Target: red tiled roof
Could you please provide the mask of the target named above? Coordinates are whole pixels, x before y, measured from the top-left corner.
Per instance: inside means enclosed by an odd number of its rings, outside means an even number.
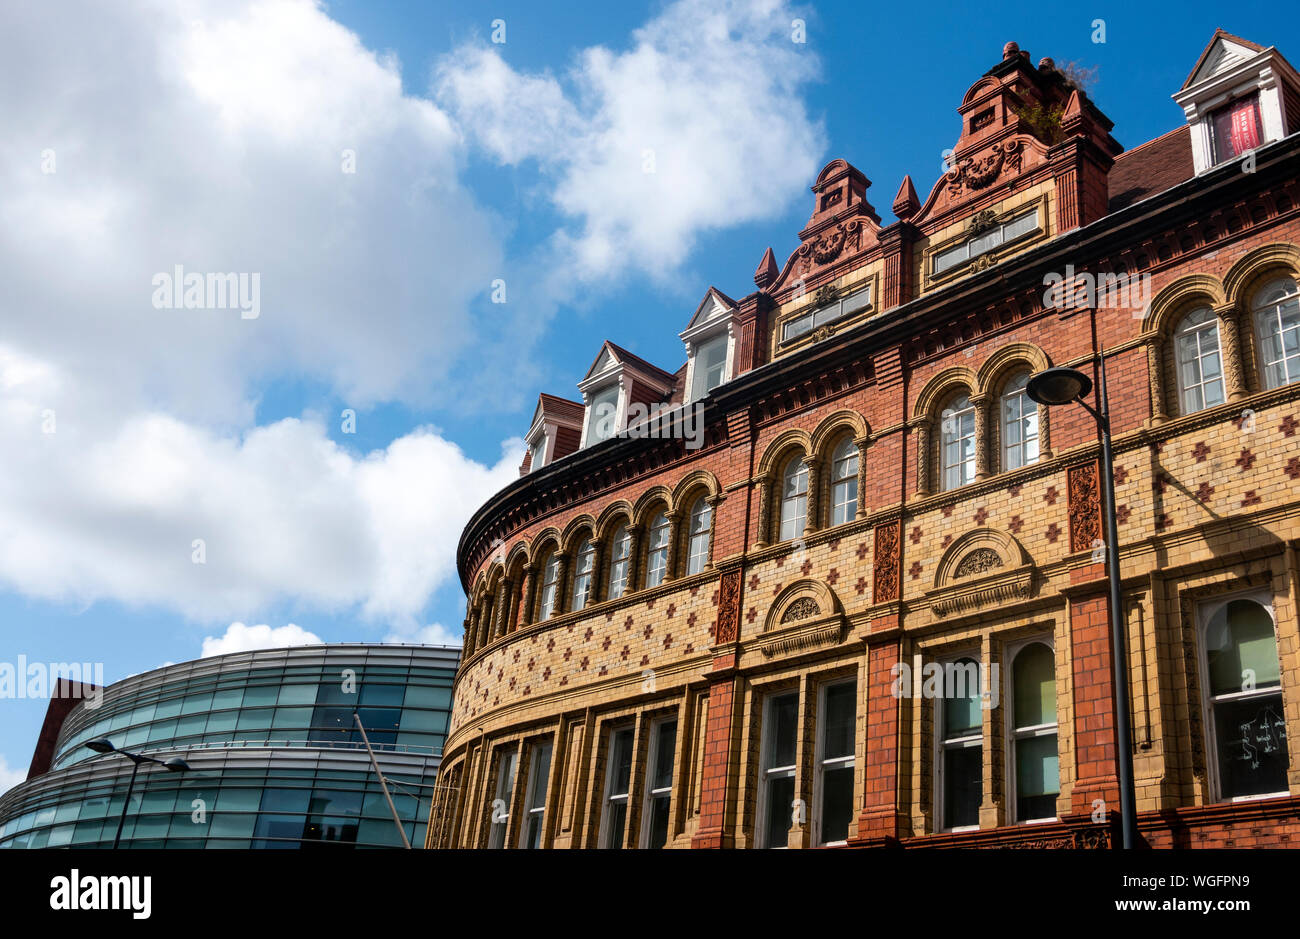
[[[1194,173],[1189,127],[1184,125],[1118,156],[1109,174],[1108,181],[1109,211],[1117,211],[1172,187],[1192,177]]]
[[[581,422],[584,415],[584,406],[580,403],[542,392],[539,396],[541,406],[546,413],[561,418],[568,417]]]
[[[651,377],[661,378],[665,384],[671,385],[674,378],[673,373],[668,372],[639,357],[611,341],[607,341],[609,346],[614,350],[619,359],[634,365],[644,371]]]

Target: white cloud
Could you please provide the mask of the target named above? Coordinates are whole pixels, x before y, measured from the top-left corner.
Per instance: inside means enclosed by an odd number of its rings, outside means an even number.
[[[0,753],[0,795],[24,781],[27,776],[27,768],[22,769],[10,767],[5,757]]]
[[[131,604],[156,604],[202,620],[236,617],[279,601],[294,601],[312,609],[337,611],[359,606],[365,618],[411,625],[436,588],[454,576],[454,555],[460,531],[474,509],[514,477],[522,457],[522,441],[509,441],[495,466],[479,464],[431,428],[418,428],[381,449],[360,457],[337,445],[315,419],[287,419],[231,437],[155,412],[134,412],[100,424],[57,418],[53,433],[43,433],[42,405],[72,381],[58,369],[0,346],[0,450],[6,454],[5,472],[0,475],[0,581],[30,596],[84,603],[107,598]]]
[[[444,645],[461,646],[463,641],[463,630],[459,627],[449,628],[440,623],[433,623],[411,631],[393,631],[383,641],[387,643],[419,643],[437,645]]]
[[[202,659],[230,653],[287,647],[322,643],[320,637],[294,624],[274,628],[265,624],[248,626],[241,622],[232,622],[222,637],[205,637],[202,644]]]
[[[818,72],[817,58],[808,45],[792,41],[791,22],[798,14],[782,0],[679,0],[633,34],[631,47],[622,53],[594,46],[579,55],[564,83],[550,74],[521,74],[506,63],[498,46],[466,45],[441,60],[434,74],[434,93],[470,137],[502,163],[512,165],[535,159],[554,179],[553,201],[558,209],[577,220],[576,228],[558,233],[556,246],[585,278],[611,275],[631,266],[660,277],[684,260],[699,232],[781,215],[793,198],[805,192],[825,148],[823,127],[808,116],[800,91]]]
[[[0,86],[24,92],[0,96],[0,276],[6,342],[75,376],[110,412],[157,404],[179,416],[238,426],[248,422],[259,381],[297,376],[324,382],[356,408],[395,398],[432,406],[455,400],[447,377],[474,359],[479,336],[469,312],[502,273],[501,222],[482,209],[458,178],[463,146],[457,127],[431,101],[403,95],[397,62],[378,58],[311,0],[144,0],[130,4],[74,0],[58,4],[5,4],[0,12]],[[260,274],[261,316],[243,320],[238,310],[154,309],[152,278],[179,265],[192,272]],[[343,173],[344,150],[355,152],[356,173]],[[522,340],[509,349],[510,362],[527,356]],[[492,307],[495,318],[517,308]]]

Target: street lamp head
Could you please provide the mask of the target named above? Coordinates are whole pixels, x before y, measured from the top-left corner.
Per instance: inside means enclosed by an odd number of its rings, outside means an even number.
[[[98,753],[109,753],[113,752],[117,749],[113,743],[107,738],[100,738],[86,742],[87,747]]]
[[[172,772],[184,772],[190,770],[190,766],[182,758],[174,757],[165,761],[163,765],[168,770]]]
[[[1071,403],[1085,397],[1091,390],[1093,381],[1084,373],[1076,369],[1061,367],[1053,367],[1034,374],[1027,383],[1026,392],[1031,399],[1040,404],[1051,406]]]

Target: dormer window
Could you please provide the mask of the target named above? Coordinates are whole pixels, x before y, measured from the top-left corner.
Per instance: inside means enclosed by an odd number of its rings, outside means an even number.
[[[543,467],[546,463],[546,452],[547,436],[543,430],[538,439],[530,443],[529,447],[530,459],[529,467],[531,472]]]
[[[1231,160],[1242,159],[1253,150],[1279,140],[1300,129],[1300,116],[1291,102],[1300,101],[1300,77],[1274,47],[1265,47],[1217,29],[1184,85],[1172,98],[1183,108],[1189,125],[1194,169],[1199,174]]]
[[[1243,155],[1261,145],[1263,136],[1259,112],[1259,98],[1257,92],[1240,99],[1211,113],[1208,120],[1215,164]]]
[[[695,357],[691,399],[696,400],[703,397],[727,380],[727,365],[729,338],[725,333],[708,340],[698,348]]]
[[[587,409],[586,444],[588,445],[605,440],[614,435],[618,429],[619,403],[619,385],[614,385],[592,395]]]
[[[710,288],[685,330],[679,334],[686,346],[688,365],[686,380],[687,401],[696,401],[706,396],[714,389],[730,380],[734,373],[735,343],[734,317],[736,312],[736,304],[715,288]]]
[[[583,428],[584,411],[583,404],[543,393],[539,398],[532,423],[523,441],[528,450],[527,471],[534,472],[574,452],[578,447]]]

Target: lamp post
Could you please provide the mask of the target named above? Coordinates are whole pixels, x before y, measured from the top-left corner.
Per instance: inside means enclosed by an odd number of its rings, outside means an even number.
[[[1059,367],[1047,369],[1032,376],[1027,383],[1026,392],[1033,401],[1049,407],[1078,402],[1096,421],[1103,440],[1100,472],[1106,522],[1106,566],[1109,583],[1113,681],[1115,692],[1117,732],[1117,773],[1120,792],[1121,844],[1124,849],[1135,847],[1136,831],[1135,788],[1131,745],[1127,640],[1121,600],[1121,579],[1116,512],[1110,414],[1106,382],[1104,357],[1100,357],[1096,408],[1085,400],[1093,382],[1086,374],[1076,369]]]
[[[108,738],[101,738],[87,742],[86,747],[98,753],[118,753],[130,759],[134,764],[119,820],[113,846],[114,850],[118,848],[137,773],[142,763],[157,763],[171,772],[185,772],[191,768],[182,758],[174,757],[164,761],[116,747]]]

